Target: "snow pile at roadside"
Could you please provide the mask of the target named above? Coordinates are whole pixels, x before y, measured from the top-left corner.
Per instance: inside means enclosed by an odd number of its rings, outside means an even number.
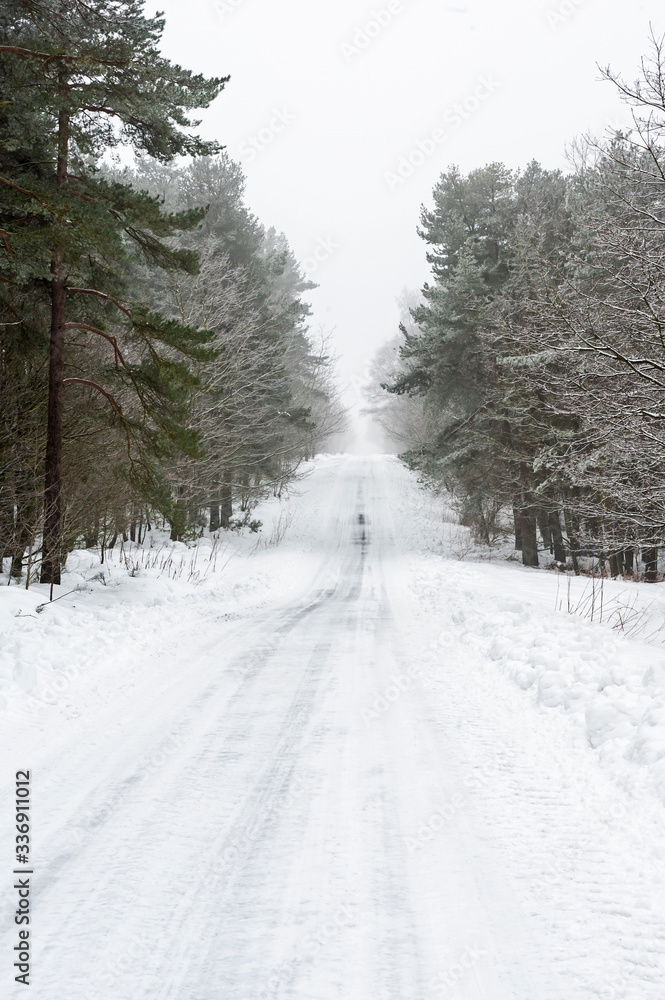
[[[414,560],[412,588],[418,605],[427,618],[436,620],[441,629],[439,640],[442,652],[469,656],[508,675],[540,710],[554,710],[568,715],[588,744],[628,790],[646,781],[665,802],[665,649],[626,637],[606,627],[554,609],[555,579],[513,566],[476,567],[463,565],[433,566],[429,560]]]
[[[603,620],[600,624],[601,600],[598,581],[527,569],[514,562],[481,563],[463,560],[463,536],[452,522],[442,501],[422,491],[410,471],[396,466],[390,474],[400,484],[392,503],[396,531],[404,550],[411,553],[412,595],[422,626],[439,631],[440,666],[444,671],[448,655],[471,657],[482,670],[498,670],[510,677],[539,710],[563,713],[572,721],[579,736],[611,771],[613,778],[631,790],[650,785],[665,802],[665,585],[603,581]],[[619,629],[620,619],[627,623],[625,633]]]

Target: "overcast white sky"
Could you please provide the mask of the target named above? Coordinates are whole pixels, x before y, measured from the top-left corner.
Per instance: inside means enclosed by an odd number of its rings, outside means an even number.
[[[205,115],[203,133],[224,143],[247,173],[247,201],[263,222],[285,232],[298,258],[307,262],[319,289],[311,294],[315,324],[334,329],[344,380],[356,387],[378,345],[397,332],[398,312],[395,300],[404,287],[418,288],[428,276],[424,245],[416,233],[421,204],[428,203],[438,175],[454,162],[465,172],[496,159],[518,168],[534,157],[547,167],[565,167],[564,146],[583,131],[601,134],[608,125],[626,122],[627,114],[610,84],[599,82],[597,63],[610,64],[632,79],[646,50],[650,20],[658,32],[665,31],[665,13],[653,0],[433,0],[334,0],[161,0],[167,21],[163,49],[166,56],[195,71],[233,77],[225,91]],[[397,183],[398,165],[415,152],[413,175]],[[437,141],[426,142],[438,128]]]

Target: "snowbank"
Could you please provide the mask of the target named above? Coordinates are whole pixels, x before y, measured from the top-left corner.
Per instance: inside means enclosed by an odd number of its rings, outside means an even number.
[[[445,502],[419,489],[410,471],[397,466],[392,472],[402,483],[394,499],[400,544],[411,554],[411,590],[422,628],[437,632],[442,671],[446,655],[454,650],[510,677],[538,710],[564,713],[587,746],[611,772],[615,780],[632,793],[649,786],[665,801],[665,586],[609,580],[601,581],[524,568],[513,560],[492,562],[471,543],[468,530],[456,525]]]

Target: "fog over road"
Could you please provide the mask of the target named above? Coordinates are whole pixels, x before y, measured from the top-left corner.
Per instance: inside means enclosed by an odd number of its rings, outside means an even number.
[[[108,705],[62,736],[35,773],[39,869],[36,881],[34,991],[41,1000],[256,1000],[273,997],[303,1000],[419,1000],[443,996],[463,1000],[587,1000],[599,997],[662,999],[663,919],[653,872],[628,863],[631,829],[610,823],[619,794],[559,719],[537,714],[521,690],[479,658],[461,632],[474,600],[450,563],[451,628],[442,635],[433,612],[423,616],[423,590],[415,587],[398,511],[404,473],[392,458],[341,458],[326,461],[311,479],[324,513],[312,519],[310,545],[317,568],[296,599],[268,603],[231,621],[219,615],[204,626],[177,620],[135,689],[115,691]],[[14,943],[14,927],[1,936],[4,961]]]

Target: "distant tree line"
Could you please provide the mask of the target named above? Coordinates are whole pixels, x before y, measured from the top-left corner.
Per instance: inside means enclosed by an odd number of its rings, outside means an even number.
[[[428,245],[432,276],[402,327],[399,341],[387,346],[377,358],[370,407],[404,449],[404,458],[426,483],[455,497],[464,523],[484,542],[491,542],[511,516],[516,545],[526,566],[537,566],[544,550],[577,572],[587,558],[613,576],[641,573],[648,581],[658,580],[658,551],[665,541],[665,69],[663,42],[654,37],[639,80],[631,86],[607,69],[604,73],[632,108],[633,127],[602,142],[577,142],[569,175],[532,164],[518,172],[494,162],[465,176],[453,167],[442,175],[434,190],[433,206],[422,210],[420,234]]]
[[[209,106],[228,78],[205,79],[171,63],[158,53],[164,19],[144,17],[142,0],[4,0],[0,12],[0,552],[14,578],[38,574],[42,582],[59,584],[66,553],[77,545],[111,547],[121,535],[137,538],[157,519],[170,526],[172,539],[246,523],[255,503],[269,492],[279,493],[343,420],[327,345],[311,336],[304,294],[314,286],[304,277],[284,237],[263,227],[245,206],[243,173],[218,144],[197,137],[191,111]],[[109,155],[119,147],[135,151],[135,167],[122,169]]]

